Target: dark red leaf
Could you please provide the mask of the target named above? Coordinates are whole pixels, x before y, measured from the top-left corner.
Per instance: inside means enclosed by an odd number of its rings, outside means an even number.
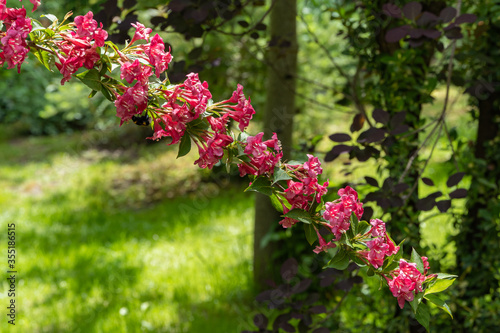
[[[423,35],[427,37],[432,39],[436,39],[440,37],[441,36],[441,32],[437,30],[431,29],[425,29],[427,30],[423,30]]]
[[[324,161],[325,159],[325,162],[331,162],[335,160],[335,159],[339,157],[339,156],[340,155],[335,153],[331,151],[329,152],[325,155]]]
[[[465,174],[464,172],[457,172],[449,177],[446,184],[447,184],[448,187],[452,187],[458,184],[463,178]]]
[[[409,126],[405,124],[401,124],[403,125],[399,125],[391,131],[390,132],[391,135],[399,135],[404,133],[408,131],[409,130]]]
[[[267,27],[266,24],[260,23],[256,25],[255,28],[257,30],[262,31],[266,30]]]
[[[462,188],[460,188],[455,190],[449,194],[449,197],[453,199],[465,198],[467,195],[467,190]]]
[[[332,148],[331,152],[335,154],[340,154],[352,151],[354,148],[355,147],[351,146],[340,144],[342,145],[337,145]]]
[[[335,142],[344,142],[349,141],[351,140],[351,136],[349,134],[343,133],[336,133],[329,136],[330,140],[331,140]]]
[[[446,31],[445,32],[445,36],[450,39],[459,39],[463,38],[463,33],[462,35],[461,30],[459,27],[455,27]]]
[[[350,131],[353,132],[359,131],[363,126],[365,121],[365,119],[364,115],[359,113],[360,114],[356,114],[350,127]]]
[[[238,24],[244,28],[245,28],[249,27],[249,23],[245,21],[241,20],[237,22]]]
[[[425,177],[422,177],[421,179],[423,183],[429,186],[434,186],[434,182],[429,178]]]
[[[335,285],[335,288],[346,291],[348,291],[352,288],[353,284],[353,282],[349,280],[343,280]]]
[[[256,314],[253,319],[254,325],[260,329],[267,329],[268,322],[268,318],[263,314]]]
[[[443,23],[447,23],[451,21],[456,15],[457,14],[457,10],[455,8],[451,7],[446,7],[441,11],[439,16]]]
[[[404,183],[399,183],[394,186],[393,191],[394,194],[398,194],[403,192],[408,189],[409,189],[410,186],[408,184]]]
[[[363,283],[363,278],[360,276],[353,276],[355,277],[351,277],[350,280],[355,284],[359,284]]]
[[[382,8],[383,13],[387,15],[388,16],[396,18],[401,18],[401,10],[397,5],[393,4],[384,4]]]
[[[402,39],[405,38],[409,31],[408,26],[400,26],[402,27],[397,27],[389,30],[386,32],[385,39],[388,43],[394,43],[398,42]]]
[[[436,203],[434,198],[427,197],[417,201],[416,206],[417,209],[423,211],[427,211],[432,209]]]
[[[364,177],[366,181],[369,185],[376,187],[379,187],[377,180],[371,177],[366,176]]]
[[[382,141],[385,137],[386,131],[382,129],[378,128],[371,128],[366,131],[360,134],[360,135],[357,140],[357,142],[362,143],[372,143]]]
[[[400,111],[402,112],[395,113],[392,117],[390,123],[391,127],[394,128],[401,124],[405,121],[406,116],[406,112],[404,111]]]
[[[381,109],[377,108],[378,109],[374,109],[372,115],[374,119],[374,120],[385,125],[386,124],[387,124],[390,118],[390,117],[389,113]]]
[[[312,282],[312,280],[310,279],[306,279],[302,280],[291,288],[291,293],[296,294],[301,293],[308,289]]]
[[[435,199],[441,196],[442,196],[442,192],[438,191],[434,192],[433,193],[428,195],[427,197],[430,198]]]
[[[410,37],[414,39],[418,39],[418,38],[422,37],[423,33],[423,29],[412,29],[408,31],[410,32],[409,33]]]
[[[425,27],[430,27],[435,26],[438,20],[438,18],[435,14],[428,12],[423,12],[422,14],[417,21],[417,25]]]
[[[364,207],[363,215],[362,216],[361,220],[364,220],[369,221],[373,215],[374,212],[372,208],[370,207]]]
[[[444,213],[445,212],[451,207],[451,200],[443,200],[436,202],[436,205],[440,212]]]
[[[298,271],[298,264],[297,260],[293,258],[289,258],[282,264],[281,269],[281,275],[284,281],[289,281],[294,277],[295,277]]]
[[[454,23],[456,24],[469,23],[473,23],[477,20],[477,16],[473,14],[471,14],[465,13],[467,14],[463,14],[458,17],[457,18]]]
[[[404,6],[402,10],[405,17],[411,20],[415,20],[420,14],[422,10],[422,4],[418,2],[414,1],[412,1]]]

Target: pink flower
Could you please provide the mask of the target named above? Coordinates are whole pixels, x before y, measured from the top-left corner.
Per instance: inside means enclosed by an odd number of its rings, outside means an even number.
[[[93,18],[93,14],[90,10],[86,15],[82,16],[78,16],[74,18],[74,23],[77,28],[77,34],[81,37],[85,37],[92,38],[96,29],[97,29],[98,25],[97,20],[96,22]]]
[[[318,235],[319,245],[312,251],[314,252],[317,254],[318,254],[323,251],[326,252],[330,248],[335,248],[336,246],[337,245],[331,242],[331,241],[327,243],[324,238],[320,235],[319,231],[316,228],[317,237]]]
[[[212,169],[215,164],[219,162],[222,158],[224,153],[224,147],[225,147],[233,142],[233,138],[225,134],[215,133],[214,136],[206,141],[206,144],[199,146],[199,150],[200,158],[194,162],[198,164],[200,168],[205,168]]]
[[[131,44],[138,40],[145,39],[143,40],[149,41],[150,36],[149,36],[152,31],[152,29],[151,28],[147,28],[142,24],[138,22],[130,24],[137,29],[130,43]]]
[[[95,45],[96,45],[99,47],[103,47],[105,44],[106,39],[108,38],[108,32],[102,29],[102,24],[101,22],[101,27],[96,29],[93,35],[93,37],[95,41]]]
[[[34,6],[32,12],[34,12],[38,7],[41,3],[41,1],[39,0],[30,0],[30,1]]]
[[[421,274],[418,270],[415,263],[407,263],[404,259],[400,259],[400,264],[398,269],[394,270],[391,274],[392,280],[386,277],[388,284],[393,296],[397,298],[400,308],[404,307],[406,300],[411,302],[414,298],[414,295],[423,291],[422,284],[425,280],[425,274],[427,273]],[[424,265],[428,268],[427,258],[425,258]]]
[[[317,178],[319,176],[318,175],[322,174],[323,169],[321,168],[321,164],[318,158],[313,156],[314,155],[307,154],[308,160],[308,161],[304,163],[304,169],[307,170],[309,177],[313,178]]]
[[[286,217],[278,223],[284,228],[289,228],[296,224],[299,221],[297,220],[292,218]]]
[[[117,116],[121,118],[120,126],[126,121],[130,120],[133,115],[142,113],[147,107],[148,97],[148,86],[142,84],[138,82],[132,87],[127,88],[127,89],[123,95],[118,95],[115,105],[117,109]]]
[[[172,58],[170,52],[165,53],[164,51],[165,47],[164,43],[161,37],[157,33],[152,39],[149,46],[146,49],[146,53],[149,57],[150,64],[154,66],[156,70],[155,73],[157,77],[168,68],[168,64],[171,62]]]
[[[149,76],[151,76],[152,72],[151,67],[142,65],[137,58],[133,63],[127,62],[123,63],[121,67],[121,73],[120,75],[121,79],[125,79],[129,84],[133,82],[134,79],[142,83],[143,84],[147,84]]]
[[[14,68],[16,65],[18,68],[18,74],[20,71],[20,67],[26,58],[30,48],[27,47],[25,39],[22,37],[22,33],[14,29],[9,29],[4,37],[0,40],[3,46],[2,52],[0,52],[0,56],[2,60],[2,66],[5,61],[8,65],[8,69]]]
[[[399,250],[399,246],[398,248],[389,237],[386,232],[386,228],[384,222],[378,219],[372,219],[370,222],[372,226],[371,230],[369,231],[375,239],[365,242],[370,251],[360,251],[360,254],[365,257],[374,268],[378,268],[382,266],[384,261],[386,257],[396,254]]]

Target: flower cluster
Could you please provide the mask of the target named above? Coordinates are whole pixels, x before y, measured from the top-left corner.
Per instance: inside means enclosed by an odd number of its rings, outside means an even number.
[[[270,140],[262,141],[264,133],[262,132],[254,136],[248,136],[246,144],[244,148],[244,152],[249,158],[249,162],[245,162],[238,164],[239,172],[242,177],[248,174],[258,176],[267,173],[272,176],[275,166],[280,162],[283,155],[279,141],[275,132]]]
[[[180,143],[179,156],[187,154],[193,141],[198,148],[199,157],[194,163],[203,168],[211,169],[224,158],[228,166],[232,163],[236,164],[241,176],[249,175],[260,182],[266,194],[274,196],[281,203],[285,217],[279,224],[284,228],[289,228],[300,221],[304,222],[308,241],[314,244],[316,232],[319,244],[313,249],[315,253],[325,252],[329,249],[338,247],[333,261],[339,270],[345,268],[353,254],[357,259],[370,266],[385,278],[401,309],[407,301],[412,301],[415,295],[423,290],[429,267],[426,257],[421,257],[424,269],[423,275],[417,268],[417,264],[400,259],[398,269],[384,268],[384,262],[388,257],[396,255],[400,249],[387,234],[384,221],[373,219],[369,223],[359,220],[363,214],[363,206],[356,191],[348,186],[338,191],[339,199],[324,203],[323,197],[327,194],[329,182],[319,183],[319,178],[323,171],[319,159],[309,154],[305,163],[282,162],[283,154],[281,145],[275,132],[270,140],[263,140],[264,132],[251,137],[244,133],[255,112],[250,99],[243,94],[243,87],[239,84],[229,99],[214,104],[207,82],[201,82],[197,73],[190,73],[182,84],[171,84],[167,78],[160,78],[172,60],[170,50],[166,52],[164,40],[157,34],[150,38],[152,30],[139,23],[132,24],[136,31],[130,42],[121,50],[111,42],[106,42],[108,34],[93,18],[92,12],[76,17],[74,22],[64,26],[55,24],[46,29],[36,29],[31,35],[32,21],[28,19],[24,8],[16,9],[6,7],[6,0],[0,0],[0,20],[7,31],[0,31],[0,66],[7,62],[8,68],[20,67],[31,48],[51,59],[46,65],[54,63],[63,76],[61,84],[66,83],[82,66],[90,70],[77,77],[94,90],[100,90],[109,100],[114,101],[121,124],[144,112],[147,119],[152,119],[153,135],[149,139],[158,140],[164,137],[171,138],[170,144]],[[230,129],[233,120],[242,133],[237,139]],[[120,68],[119,76],[123,83],[114,77],[113,68]],[[330,233],[329,241],[325,240],[321,232]],[[41,1],[31,0],[36,10]],[[26,40],[29,35],[32,39],[29,45]]]
[[[97,47],[103,47],[109,33],[102,29],[102,24],[98,25],[97,21],[93,19],[93,13],[89,12],[83,16],[77,16],[74,21],[74,28],[63,31],[60,35],[61,39],[54,41],[59,51],[57,52],[58,64],[56,61],[56,66],[63,76],[61,83],[62,85],[69,80],[76,71],[82,67],[89,69],[93,68],[96,62],[100,60],[100,55],[97,51]]]
[[[306,210],[310,208],[315,201],[318,205],[321,201],[321,197],[327,193],[328,181],[320,185],[317,178],[322,174],[323,170],[320,162],[318,158],[308,154],[308,161],[300,165],[294,165],[286,164],[285,167],[288,172],[292,175],[295,180],[288,180],[287,183],[288,188],[285,191],[285,197],[290,207],[283,205],[283,209],[285,214],[289,211],[296,208]],[[291,227],[293,225],[298,222],[296,219],[286,217],[279,223],[285,228]]]
[[[335,240],[339,240],[342,234],[348,230],[350,226],[350,218],[353,211],[359,220],[363,214],[363,210],[362,203],[359,201],[357,192],[347,185],[347,187],[338,191],[339,199],[332,202],[327,202],[325,205],[325,212],[323,213],[323,217],[328,223],[324,225],[330,228],[335,237]]]
[[[367,259],[374,268],[378,268],[382,266],[385,258],[392,255],[396,254],[399,250],[399,246],[395,246],[394,242],[390,239],[386,232],[385,223],[379,219],[373,219],[369,222],[372,226],[372,229],[368,232],[373,238],[372,240],[365,242],[370,251],[361,251],[360,254]]]
[[[416,294],[423,291],[422,285],[426,278],[431,276],[426,276],[429,268],[429,264],[426,257],[421,257],[424,265],[424,275],[417,268],[415,263],[408,263],[405,259],[400,259],[399,268],[392,272],[391,273],[392,280],[385,276],[390,289],[394,297],[396,297],[401,310],[404,307],[405,301],[411,302]]]
[[[24,62],[30,50],[26,40],[32,29],[31,20],[26,17],[26,10],[24,7],[20,8],[10,8],[6,6],[6,0],[0,0],[0,21],[3,21],[3,24],[7,31],[5,32],[0,31],[0,67],[7,63],[8,69],[16,67],[18,68],[18,73],[20,73],[21,64]],[[36,4],[34,8],[38,6],[35,1],[31,1]]]

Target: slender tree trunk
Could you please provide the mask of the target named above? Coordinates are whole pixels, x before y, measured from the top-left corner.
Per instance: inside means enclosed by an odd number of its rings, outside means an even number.
[[[265,137],[270,138],[272,133],[276,133],[281,142],[285,159],[289,159],[292,142],[293,118],[295,107],[295,79],[297,68],[297,50],[298,52],[296,33],[296,0],[276,0],[270,16],[270,34],[271,38],[267,58],[268,67],[267,82],[267,97],[264,118],[264,127]],[[266,246],[261,246],[263,237],[269,232],[277,228],[281,219],[280,215],[275,209],[267,196],[257,194],[255,205],[254,259],[254,279],[258,288],[264,288],[266,280],[276,278],[276,271],[279,271],[279,266],[274,263],[274,254],[278,246],[277,242],[268,242]]]

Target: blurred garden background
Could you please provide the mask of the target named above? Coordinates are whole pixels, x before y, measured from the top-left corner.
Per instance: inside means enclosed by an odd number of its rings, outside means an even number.
[[[329,180],[329,199],[336,199],[338,188],[351,184],[365,203],[365,218],[383,218],[397,242],[406,239],[405,252],[414,247],[429,258],[432,271],[459,275],[456,282],[445,294],[455,318],[431,307],[431,332],[493,332],[500,324],[500,176],[500,62],[500,5],[494,1],[445,1],[241,0],[106,0],[45,0],[32,17],[47,13],[62,17],[71,10],[77,16],[93,10],[95,19],[104,23],[114,43],[122,43],[134,34],[130,24],[140,21],[167,40],[174,58],[168,71],[171,83],[182,82],[188,72],[197,72],[209,85],[214,101],[228,99],[240,82],[257,112],[248,132],[253,134],[275,128],[290,135],[289,158],[299,160],[312,153],[323,161],[324,178]],[[254,195],[244,191],[249,181],[222,166],[203,171],[194,165],[195,151],[177,160],[177,147],[146,139],[152,130],[130,122],[120,126],[114,106],[101,93],[89,99],[89,89],[75,78],[61,87],[59,73],[51,73],[32,56],[20,71],[0,69],[0,198],[1,244],[6,244],[8,223],[15,223],[18,275],[16,328],[20,332],[223,332],[257,331],[254,316],[263,312],[271,323],[290,308],[270,309],[257,295],[269,287],[258,270],[266,271],[280,285],[279,267],[289,258],[297,259],[300,277],[312,283],[292,297],[326,308],[311,310],[311,330],[301,327],[298,318],[290,321],[294,329],[276,328],[275,332],[319,332],[320,325],[332,332],[418,332],[420,328],[412,319],[411,309],[400,310],[387,287],[361,267],[340,271],[320,269],[327,263],[327,255],[314,255],[301,227],[284,230]],[[7,281],[2,278],[0,304],[7,304]],[[1,332],[11,329],[4,317],[0,324]],[[292,104],[272,104],[285,96]],[[9,6],[19,6],[19,1],[8,1]]]

